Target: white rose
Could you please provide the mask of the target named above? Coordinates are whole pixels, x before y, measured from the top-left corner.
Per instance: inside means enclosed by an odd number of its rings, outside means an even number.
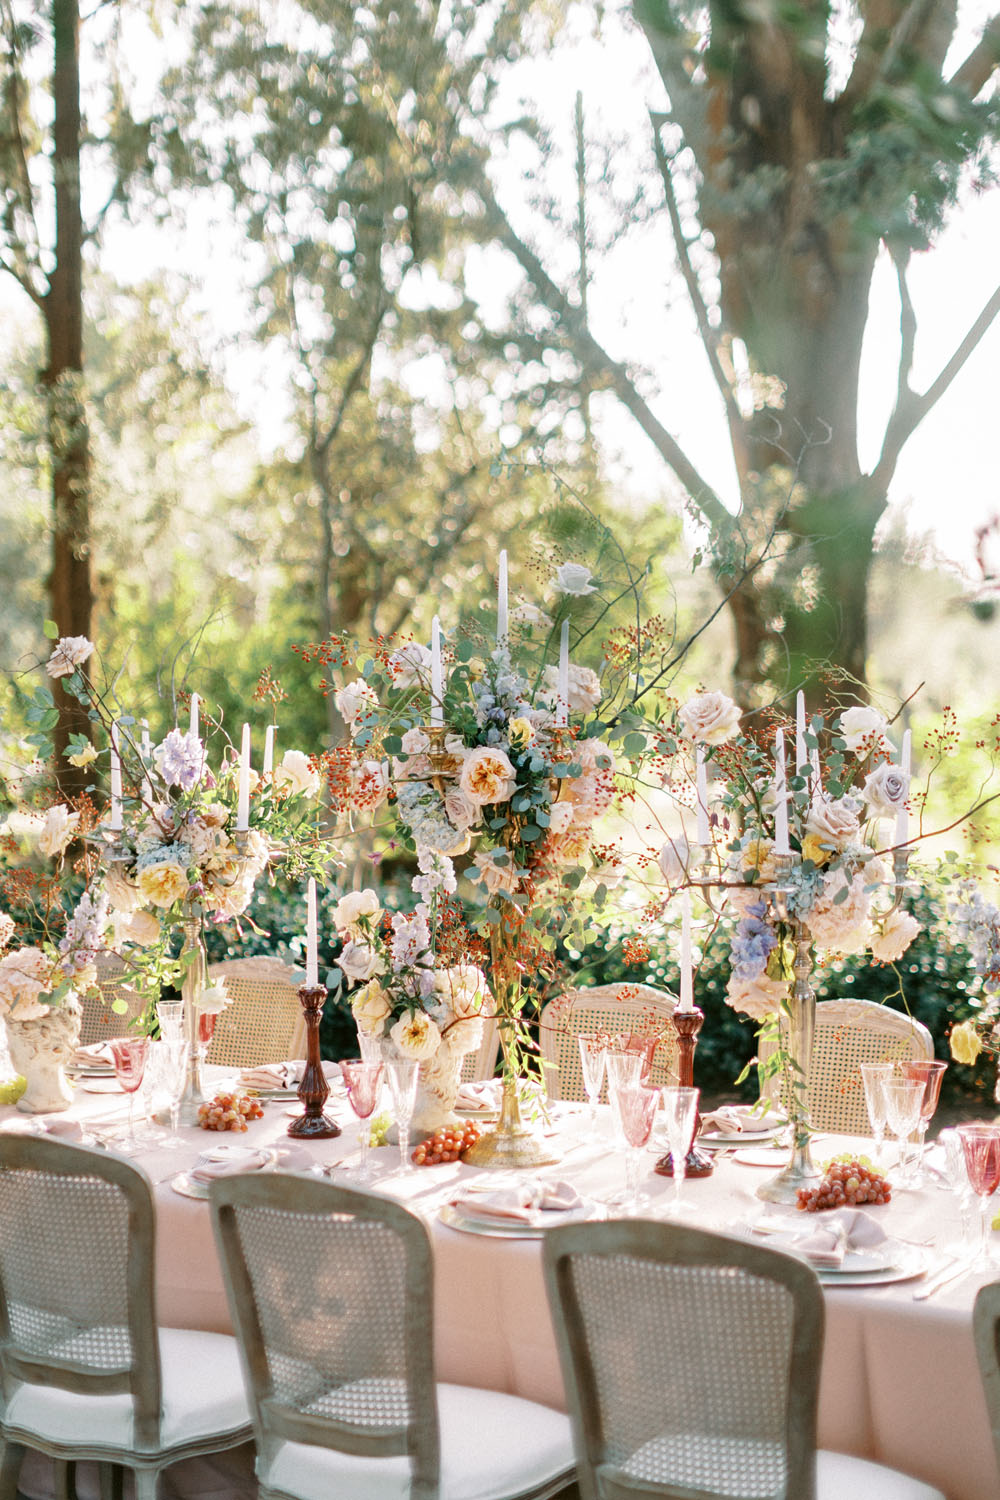
[[[47,674],[54,679],[71,674],[90,657],[95,648],[93,643],[83,636],[60,638],[46,666]]]
[[[340,932],[354,932],[361,917],[371,918],[374,923],[381,911],[379,899],[374,890],[367,888],[361,891],[350,892],[341,897],[334,908],[333,917],[335,927]]]
[[[888,725],[883,715],[873,708],[865,706],[857,706],[848,709],[840,716],[837,727],[847,749],[862,756],[866,754],[875,746],[880,746],[884,743]]]
[[[788,991],[788,982],[773,980],[764,975],[753,981],[744,981],[732,976],[727,983],[726,1002],[734,1009],[749,1015],[758,1021],[779,1011]]]
[[[477,966],[470,964],[460,964],[437,970],[434,975],[434,993],[450,1010],[456,1019],[464,1019],[489,1012],[491,996],[485,976]]]
[[[431,746],[430,738],[424,730],[418,727],[411,727],[402,736],[401,744],[403,753],[408,756],[421,755],[429,751]]]
[[[467,748],[461,736],[452,733],[445,736],[444,744],[445,752],[449,755],[462,761],[467,753]]]
[[[355,807],[373,810],[380,806],[387,798],[390,784],[388,763],[372,760],[364,760],[359,767],[352,768],[351,779],[352,796]],[[406,762],[407,766],[416,766],[417,760]]]
[[[464,832],[480,822],[482,815],[480,806],[473,802],[459,786],[447,786],[444,792],[443,798],[445,813],[449,821],[458,832]]]
[[[872,935],[869,944],[873,957],[882,962],[890,963],[898,960],[903,954],[920,931],[920,925],[910,913],[898,909],[891,913],[883,922],[880,930]]]
[[[224,982],[218,982],[200,989],[197,1000],[197,1007],[200,1013],[218,1015],[231,1004]]]
[[[429,648],[417,642],[409,642],[392,654],[389,661],[389,668],[395,688],[403,690],[430,683],[432,657]]]
[[[662,875],[668,885],[678,884],[686,878],[691,852],[687,837],[682,833],[666,842],[661,849],[658,856],[658,864]]]
[[[39,837],[39,849],[45,856],[56,857],[61,855],[72,839],[79,823],[79,813],[75,811],[71,812],[65,804],[57,804],[48,809]]]
[[[848,796],[832,799],[820,793],[812,801],[806,821],[806,833],[815,835],[825,845],[831,845],[837,849],[841,849],[858,839],[860,831],[859,818],[859,805],[856,799]]]
[[[721,692],[696,694],[678,712],[683,734],[691,741],[712,745],[720,745],[732,739],[738,732],[741,712],[733,700]]]
[[[581,714],[595,708],[601,699],[602,693],[600,680],[596,672],[587,667],[570,663],[568,674],[568,708],[570,712]],[[545,668],[543,685],[546,696],[554,701],[558,693],[558,668],[551,666]]]
[[[421,1061],[434,1055],[441,1043],[441,1033],[430,1017],[420,1010],[411,1015],[405,1013],[390,1030],[389,1036],[399,1052],[405,1057]]]
[[[454,1056],[462,1056],[481,1047],[484,1031],[484,1022],[481,1016],[475,1015],[470,1017],[457,1019],[447,1024],[447,1029],[442,1036],[442,1047],[447,1049]]]
[[[516,782],[516,775],[513,765],[503,751],[494,747],[480,746],[469,753],[464,762],[460,777],[460,787],[472,803],[478,806],[495,805],[509,800],[513,793]]]
[[[321,781],[320,776],[305,753],[294,749],[285,750],[281,762],[274,773],[275,783],[280,786],[287,787],[292,795],[316,796],[320,789]]]
[[[573,822],[575,814],[575,808],[573,802],[560,800],[550,805],[549,810],[549,832],[551,836],[558,837],[565,833]]]
[[[353,998],[351,1004],[352,1013],[358,1028],[368,1036],[381,1032],[382,1024],[391,1012],[391,1006],[377,979],[371,979]]]
[[[517,890],[520,878],[517,873],[517,867],[508,855],[499,863],[489,853],[481,852],[474,855],[475,874],[470,874],[470,879],[482,882],[490,896],[501,892],[512,893]]]
[[[889,762],[882,762],[866,778],[862,792],[872,817],[888,817],[896,815],[906,804],[909,795],[910,777],[897,766]]]
[[[153,913],[143,910],[138,910],[132,914],[121,935],[128,942],[144,947],[156,942],[160,935],[161,927],[160,921]]]
[[[142,897],[134,881],[127,876],[120,862],[111,861],[107,866],[106,889],[111,907],[116,911],[128,914],[136,911],[142,904]]]
[[[354,727],[359,718],[363,720],[378,709],[378,700],[371,686],[359,677],[335,694],[335,702],[338,712],[354,734]]]
[[[595,587],[591,584],[592,572],[587,566],[567,561],[559,567],[550,582],[550,586],[558,593],[570,596],[580,596],[595,592]]]
[[[350,939],[344,946],[337,960],[338,965],[349,980],[355,983],[366,981],[385,971],[385,963],[374,947],[363,941]]]
[[[539,608],[528,602],[523,602],[514,606],[510,611],[509,618],[511,623],[544,629],[551,629],[554,623],[551,617]]]

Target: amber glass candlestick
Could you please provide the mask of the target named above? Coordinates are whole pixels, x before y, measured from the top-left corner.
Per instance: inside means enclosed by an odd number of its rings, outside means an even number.
[[[304,986],[298,990],[307,1028],[306,1067],[298,1089],[298,1096],[304,1106],[304,1114],[294,1120],[288,1127],[288,1136],[310,1139],[328,1138],[340,1135],[340,1127],[322,1112],[329,1093],[329,1088],[321,1065],[319,1035],[320,1022],[327,989],[324,985]]]
[[[672,1022],[678,1038],[678,1083],[680,1087],[693,1087],[693,1068],[697,1037],[704,1020],[704,1013],[697,1008],[683,1011],[678,1009],[674,1011]],[[710,1154],[702,1151],[692,1142],[687,1154],[685,1176],[695,1178],[711,1175],[715,1167]],[[669,1152],[656,1163],[655,1170],[660,1175],[673,1176],[673,1156]],[[700,1115],[695,1114],[694,1139],[700,1129]]]

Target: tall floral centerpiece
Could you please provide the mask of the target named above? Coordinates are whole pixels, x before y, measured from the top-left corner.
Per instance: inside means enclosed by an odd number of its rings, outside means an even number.
[[[562,563],[550,582],[562,620],[554,620],[531,602],[508,607],[506,553],[500,555],[496,638],[486,650],[473,635],[447,641],[435,617],[430,648],[412,641],[396,649],[384,645],[364,662],[364,671],[337,692],[336,703],[350,730],[351,744],[335,763],[347,806],[379,806],[389,799],[424,873],[438,857],[467,858],[463,874],[479,897],[475,939],[486,951],[503,1059],[504,1092],[500,1124],[475,1147],[479,1160],[492,1164],[531,1165],[550,1158],[520,1117],[518,1079],[529,1069],[533,1045],[524,1022],[525,978],[550,959],[561,911],[582,903],[581,886],[601,864],[595,825],[615,797],[615,758],[605,739],[592,729],[603,694],[598,673],[569,659],[573,603],[595,590],[589,569],[574,563]],[[327,660],[335,653],[345,667],[358,662],[357,648],[341,642],[326,645]]]
[[[703,692],[679,709],[673,726],[686,768],[679,779],[693,783],[697,828],[696,844],[679,838],[663,848],[660,866],[668,882],[699,886],[710,901],[717,890],[737,917],[731,943],[731,971],[726,998],[730,1005],[780,1033],[773,1066],[781,1069],[793,1136],[792,1160],[760,1196],[777,1201],[794,1201],[799,1186],[818,1174],[809,1157],[809,1074],[815,1022],[815,997],[810,978],[817,955],[870,951],[876,960],[891,962],[902,956],[920,927],[902,905],[909,852],[910,743],[905,733],[898,756],[890,742],[887,720],[871,708],[849,708],[828,725],[818,714],[807,721],[800,694],[795,722],[755,735],[740,732],[740,713],[726,695]],[[709,770],[719,783],[718,794],[711,798]]]

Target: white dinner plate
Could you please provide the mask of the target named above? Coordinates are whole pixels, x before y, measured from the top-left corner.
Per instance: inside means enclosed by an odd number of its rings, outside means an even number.
[[[914,1279],[926,1273],[928,1261],[928,1253],[917,1247],[903,1246],[895,1258],[896,1264],[882,1268],[865,1271],[827,1270],[816,1270],[822,1284],[828,1288],[845,1288],[883,1285]]]
[[[771,1168],[785,1164],[789,1158],[789,1148],[785,1146],[774,1146],[769,1148],[765,1147],[736,1150],[731,1159],[738,1163],[752,1167]]]
[[[735,1146],[747,1146],[757,1142],[771,1141],[783,1133],[786,1127],[782,1122],[763,1130],[750,1132],[748,1131],[730,1134],[721,1134],[714,1132],[700,1134],[696,1139],[695,1144],[700,1147],[713,1148],[729,1148]]]
[[[209,1197],[211,1183],[194,1179],[189,1172],[182,1172],[170,1179],[170,1187],[180,1195],[206,1201]],[[261,1148],[259,1152],[255,1150],[254,1155],[262,1154],[265,1159],[256,1170],[269,1170],[277,1160],[277,1150]],[[241,1150],[250,1148],[231,1148],[235,1150]]]
[[[78,1087],[84,1092],[101,1094],[110,1093],[122,1094],[124,1092],[117,1078],[112,1074],[111,1076],[103,1075],[88,1075],[81,1078]]]
[[[567,1210],[537,1210],[535,1221],[529,1223],[512,1220],[491,1220],[463,1215],[460,1210],[451,1204],[444,1205],[439,1211],[438,1217],[446,1226],[464,1233],[503,1238],[541,1238],[547,1230],[561,1225],[606,1217],[604,1206],[595,1200],[584,1199],[578,1206]]]

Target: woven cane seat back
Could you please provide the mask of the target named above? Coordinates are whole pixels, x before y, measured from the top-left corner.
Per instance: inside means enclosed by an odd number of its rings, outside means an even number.
[[[695,1495],[708,1500],[780,1500],[813,1492],[803,1484],[814,1445],[817,1372],[822,1334],[822,1297],[812,1272],[776,1252],[673,1225],[587,1226],[603,1232],[572,1237],[551,1230],[545,1245],[546,1275],[574,1423],[577,1453],[601,1480],[593,1492],[612,1498],[628,1492]]]
[[[586,1099],[577,1037],[582,1033],[607,1033],[611,1035],[658,1036],[649,1081],[660,1086],[677,1082],[676,1036],[670,1023],[675,1007],[674,996],[645,985],[626,983],[616,984],[570,991],[544,1006],[540,1019],[540,1041],[542,1060],[553,1065],[545,1068],[546,1089],[551,1099],[582,1100]],[[605,1083],[601,1098],[607,1098]]]
[[[127,972],[125,963],[116,953],[99,954],[95,961],[98,972],[99,994],[84,994],[81,998],[81,1045],[88,1045],[106,1039],[124,1035],[129,1031],[131,1022],[143,1010],[143,1002],[136,990],[122,980],[122,976]],[[123,1014],[114,1011],[111,1004],[116,1000],[123,1000],[127,1008]]]
[[[489,1017],[484,1019],[483,1039],[478,1049],[469,1052],[463,1057],[460,1078],[462,1083],[489,1080],[494,1076],[499,1048],[499,1031],[495,1020]]]
[[[810,1116],[814,1129],[860,1135],[870,1134],[871,1127],[865,1101],[861,1064],[869,1062],[899,1062],[933,1058],[933,1041],[927,1028],[912,1018],[883,1005],[861,1000],[830,1000],[817,1003],[814,1050],[810,1070]],[[784,1080],[779,1073],[761,1081],[761,1094],[773,1102],[782,1101]],[[758,1052],[761,1063],[774,1055],[774,1038],[762,1038]]]
[[[210,1064],[244,1067],[305,1056],[305,1025],[298,992],[305,975],[274,958],[260,957],[211,965],[208,970],[210,982],[224,981],[231,1003],[219,1016],[206,1054]]]

